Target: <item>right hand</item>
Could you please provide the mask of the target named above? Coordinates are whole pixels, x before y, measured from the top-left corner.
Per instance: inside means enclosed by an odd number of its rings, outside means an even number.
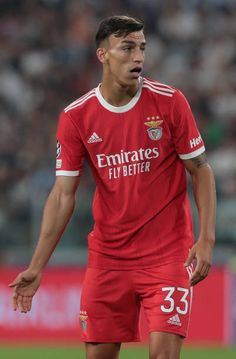
[[[17,276],[13,282],[9,284],[9,288],[13,288],[12,305],[14,310],[18,310],[17,309],[23,313],[27,313],[31,310],[33,297],[40,285],[42,273],[35,273],[28,269]]]

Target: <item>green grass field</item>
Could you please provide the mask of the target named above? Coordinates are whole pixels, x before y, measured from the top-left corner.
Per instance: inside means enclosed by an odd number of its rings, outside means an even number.
[[[16,347],[12,348],[6,347],[0,347],[0,358],[3,359],[85,359],[84,352],[82,347],[52,347],[48,348],[44,347]],[[181,359],[236,359],[236,348],[184,348]],[[141,359],[148,358],[148,351],[146,347],[140,346],[132,347],[124,347],[120,355],[120,359]]]

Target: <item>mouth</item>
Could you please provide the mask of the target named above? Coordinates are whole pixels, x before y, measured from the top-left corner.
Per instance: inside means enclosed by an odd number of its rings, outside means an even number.
[[[138,66],[130,70],[130,73],[134,75],[132,76],[139,77],[140,74],[142,70],[142,69],[143,68]]]

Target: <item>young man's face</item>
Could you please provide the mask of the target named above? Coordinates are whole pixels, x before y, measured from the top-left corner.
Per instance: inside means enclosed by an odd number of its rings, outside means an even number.
[[[143,31],[139,31],[130,33],[126,36],[118,37],[112,35],[108,38],[106,48],[106,63],[108,72],[107,73],[112,79],[122,85],[134,85],[137,83],[138,79],[143,67],[145,55],[145,39]]]

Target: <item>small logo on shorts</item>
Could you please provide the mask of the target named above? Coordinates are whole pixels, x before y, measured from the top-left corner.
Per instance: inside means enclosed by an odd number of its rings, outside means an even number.
[[[86,311],[84,311],[80,310],[80,314],[79,317],[82,330],[85,331],[87,330],[87,322],[88,316]]]
[[[179,317],[177,313],[176,315],[175,315],[170,318],[168,318],[170,319],[166,322],[173,325],[180,326],[182,325]]]

